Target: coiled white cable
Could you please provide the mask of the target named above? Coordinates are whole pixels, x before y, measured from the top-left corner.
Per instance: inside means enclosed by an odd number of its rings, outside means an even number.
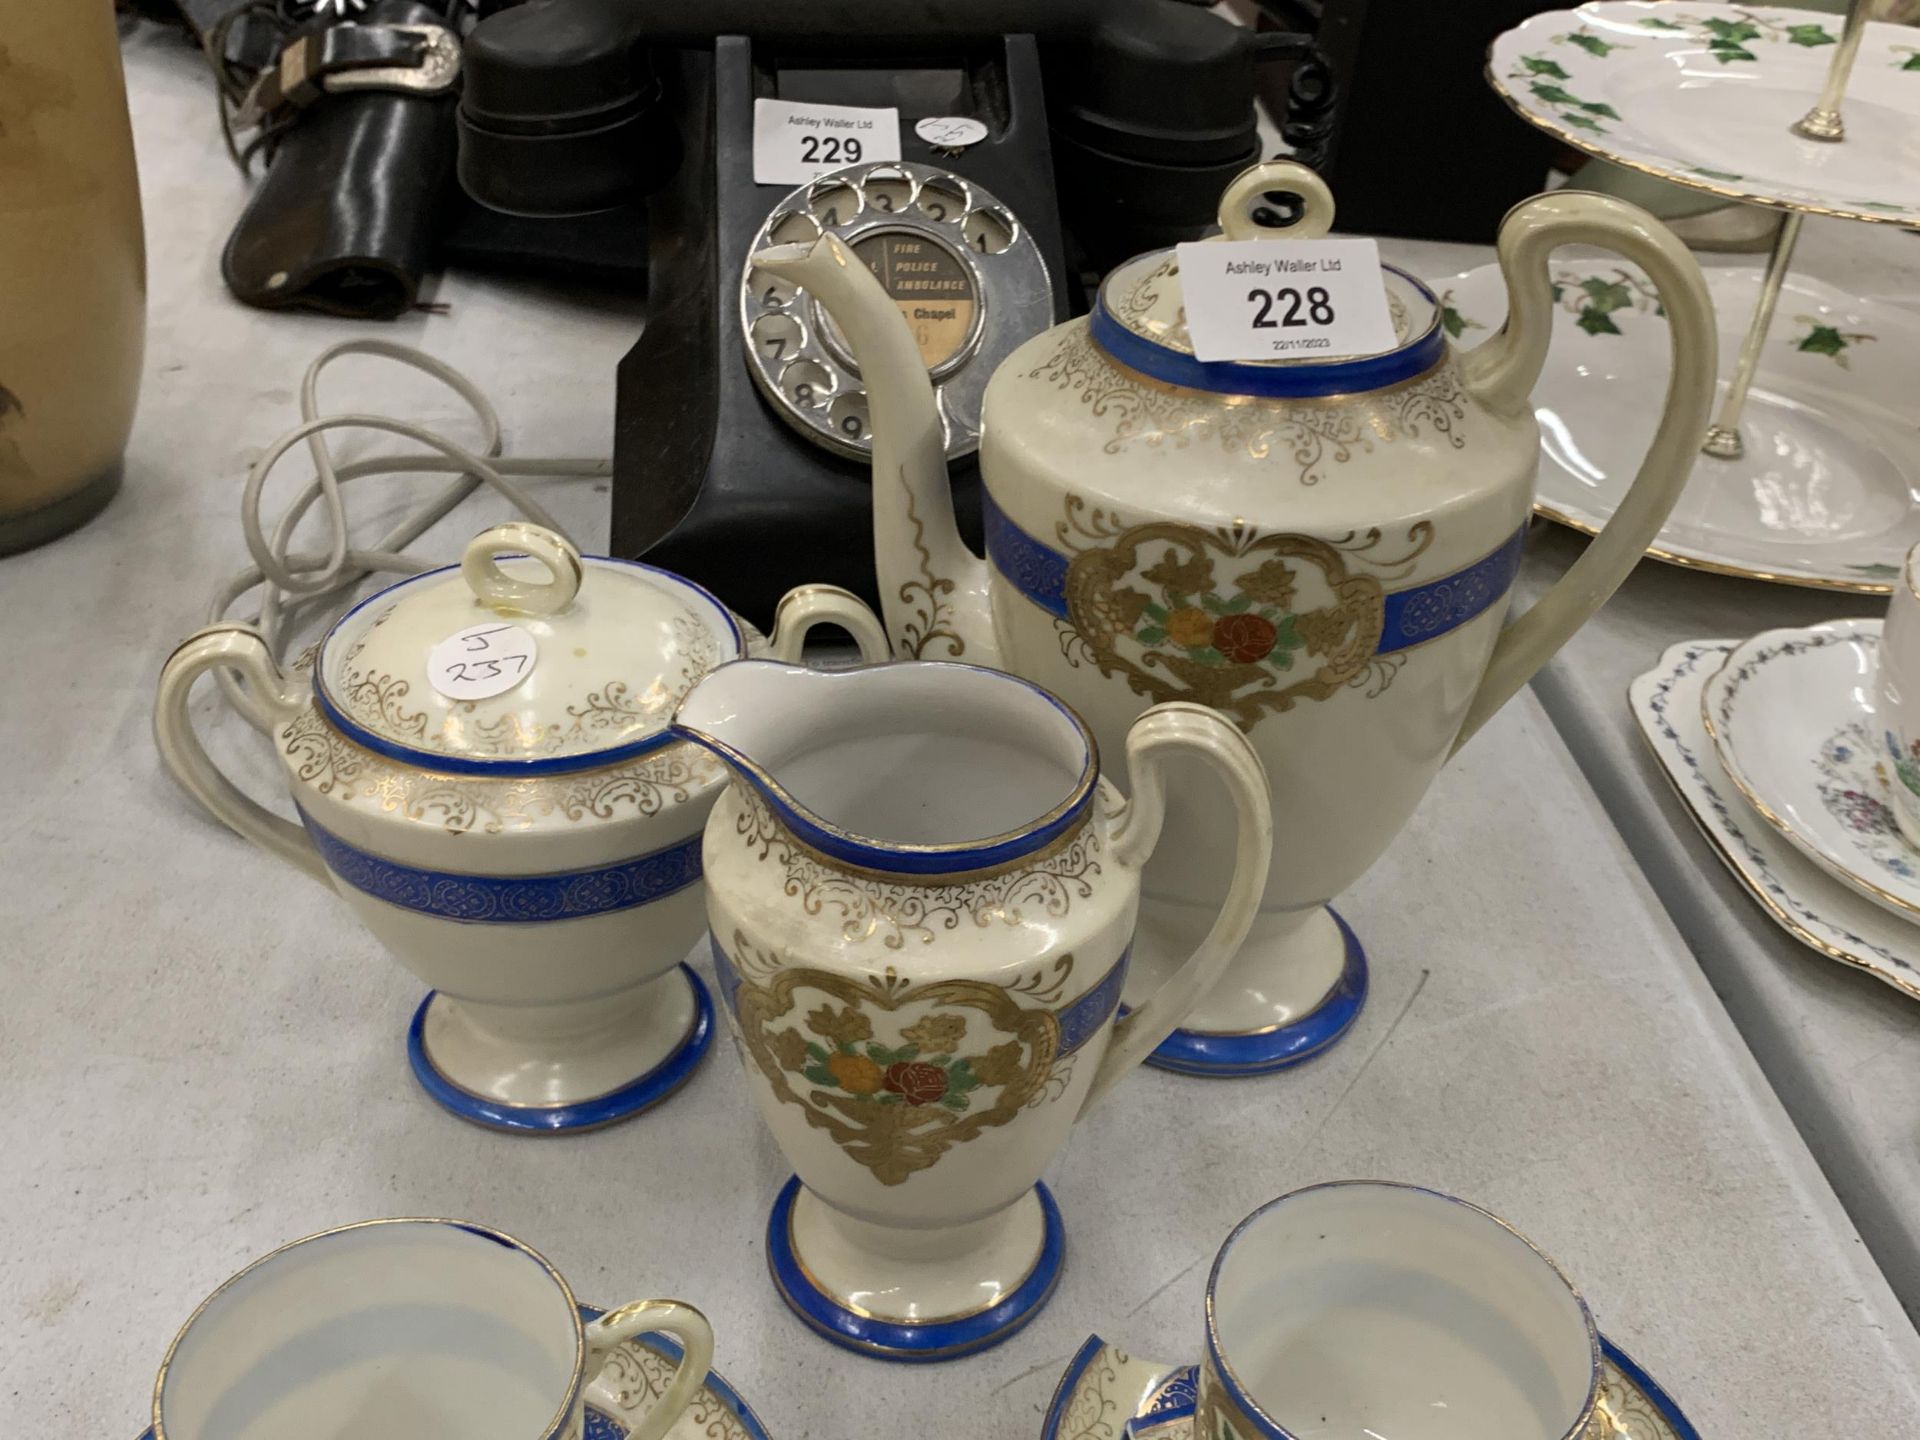
[[[279,660],[290,612],[334,602],[373,573],[415,574],[444,563],[407,554],[404,550],[484,484],[499,492],[529,520],[565,535],[564,527],[510,477],[607,477],[613,468],[609,458],[526,458],[503,455],[501,425],[493,406],[473,382],[456,369],[413,347],[381,339],[354,339],[327,348],[307,368],[300,392],[301,423],[276,440],[251,467],[242,498],[241,525],[254,565],[221,585],[211,601],[209,623],[223,622],[242,597],[258,589],[260,609],[250,620]],[[353,354],[383,357],[427,374],[455,392],[472,411],[482,433],[483,453],[478,453],[426,427],[370,411],[322,415],[318,395],[320,375],[335,361]],[[366,549],[353,547],[344,493],[345,484],[370,476],[452,474],[455,478]],[[315,474],[267,535],[259,512],[265,482],[280,460],[304,440]],[[430,453],[378,455],[339,464],[328,447],[327,432],[345,429],[371,430],[402,436],[426,447]],[[297,527],[316,503],[322,503],[330,534],[326,554],[290,550]],[[232,673],[223,671],[219,681],[229,701],[257,728],[265,727]]]

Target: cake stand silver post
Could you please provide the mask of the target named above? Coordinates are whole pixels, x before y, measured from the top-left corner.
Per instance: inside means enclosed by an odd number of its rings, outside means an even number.
[[[1804,214],[1797,210],[1786,213],[1774,243],[1757,305],[1733,377],[1714,423],[1709,427],[1701,449],[1708,455],[1726,460],[1742,457],[1744,449],[1739,427],[1741,416],[1800,232]]]
[[[1832,59],[1823,91],[1818,103],[1804,116],[1790,127],[1794,133],[1808,139],[1829,142],[1841,141],[1845,134],[1841,103],[1875,0],[1851,0],[1840,41]]]

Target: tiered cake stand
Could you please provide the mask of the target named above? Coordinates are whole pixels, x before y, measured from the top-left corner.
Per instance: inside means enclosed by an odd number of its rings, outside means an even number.
[[[1809,11],[1670,0],[1596,0],[1577,9],[1544,12],[1498,38],[1490,49],[1488,80],[1523,118],[1588,153],[1687,187],[1787,212],[1765,272],[1718,272],[1715,302],[1750,305],[1751,319],[1686,495],[1649,553],[1666,560],[1786,583],[1884,594],[1907,548],[1920,539],[1919,328],[1912,313],[1809,283],[1789,284],[1792,257],[1806,214],[1920,228],[1920,29],[1869,22],[1872,0],[1855,0],[1845,18]],[[1546,437],[1540,483],[1541,512],[1589,532],[1604,522],[1632,479],[1631,464],[1608,464],[1622,416],[1658,413],[1664,373],[1664,317],[1647,305],[1633,272],[1587,265],[1555,279],[1569,322],[1590,337],[1627,336],[1631,323],[1656,332],[1634,346],[1652,366],[1592,352],[1557,363],[1536,395]],[[1458,278],[1452,328],[1500,320],[1472,313],[1477,274]],[[1771,341],[1783,292],[1793,297],[1795,332]]]

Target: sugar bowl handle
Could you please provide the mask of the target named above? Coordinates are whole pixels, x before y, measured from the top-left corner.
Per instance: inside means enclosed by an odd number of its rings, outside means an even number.
[[[891,648],[884,627],[864,601],[843,588],[822,584],[800,585],[783,596],[776,609],[774,628],[767,645],[770,658],[800,664],[807,634],[820,625],[836,625],[853,638],[864,664],[876,664],[891,660]]]
[[[1226,897],[1210,931],[1189,958],[1140,1005],[1116,1024],[1113,1038],[1089,1089],[1086,1104],[1090,1105],[1163,1042],[1218,979],[1241,946],[1257,914],[1267,884],[1273,837],[1270,782],[1260,758],[1240,731],[1218,713],[1190,702],[1171,702],[1149,709],[1132,724],[1126,740],[1127,767],[1134,789],[1113,840],[1114,856],[1123,867],[1141,867],[1157,844],[1165,814],[1165,765],[1174,756],[1199,755],[1221,775],[1231,795],[1236,828],[1235,862]]]
[[[196,678],[210,670],[227,669],[243,679],[254,712],[275,726],[295,718],[311,700],[306,684],[283,675],[260,633],[248,627],[229,624],[206,627],[181,644],[163,666],[155,703],[152,728],[162,761],[176,781],[211,813],[235,831],[324,883],[329,883],[326,870],[304,829],[259,805],[235,786],[211,761],[195,732],[189,711],[189,696]]]
[[[1461,357],[1462,382],[1489,409],[1502,416],[1525,416],[1552,337],[1554,305],[1548,258],[1561,244],[1584,243],[1605,247],[1640,266],[1653,282],[1670,327],[1671,368],[1663,415],[1632,485],[1609,521],[1556,585],[1502,633],[1454,745],[1457,750],[1590,617],[1630,573],[1658,532],[1691,474],[1706,430],[1717,370],[1717,333],[1712,305],[1698,262],[1667,228],[1643,210],[1613,197],[1561,190],[1524,202],[1508,214],[1497,237],[1497,256],[1509,294],[1508,318],[1500,331]]]
[[[710,1323],[698,1309],[675,1299],[638,1301],[611,1311],[586,1325],[588,1383],[598,1378],[615,1351],[628,1340],[650,1332],[665,1332],[677,1341],[683,1353],[671,1379],[650,1408],[628,1430],[628,1440],[661,1440],[685,1411],[707,1379],[712,1365],[714,1338]]]
[[[539,616],[556,613],[571,604],[583,582],[584,572],[579,551],[569,540],[553,531],[527,522],[508,522],[479,533],[465,548],[460,565],[462,577],[480,601],[498,612]],[[530,556],[549,572],[547,582],[523,580],[509,574],[497,561],[502,554]]]

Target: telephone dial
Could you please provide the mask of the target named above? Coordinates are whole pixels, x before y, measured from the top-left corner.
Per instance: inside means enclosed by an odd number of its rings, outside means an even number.
[[[1260,156],[1253,82],[1258,62],[1307,53],[1302,37],[1242,27],[1190,0],[544,0],[488,4],[466,41],[458,171],[472,198],[503,211],[572,225],[643,199],[649,241],[647,323],[618,368],[611,526],[613,553],[646,558],[710,586],[761,623],[790,584],[824,579],[876,599],[871,544],[868,420],[859,369],[828,318],[804,296],[753,274],[755,250],[837,234],[901,304],[938,390],[961,531],[979,543],[977,447],[981,393],[996,364],[1024,339],[1085,306],[1086,286],[1122,257],[1204,234],[1226,182]],[[753,118],[756,99],[893,108],[900,118],[900,160],[818,155],[852,163],[795,189],[754,183]]]
[[[993,370],[1016,346],[1053,323],[1053,289],[1042,249],[1015,214],[982,185],[930,165],[886,162],[843,169],[799,188],[777,203],[750,243],[749,256],[772,245],[816,243],[825,234],[835,235],[874,273],[907,320],[934,385],[949,461],[973,454],[978,442],[982,393]],[[754,269],[750,257],[741,279],[740,323],[752,379],[776,413],[800,433],[842,456],[861,461],[872,454],[869,415],[857,363],[825,310],[793,285]]]

